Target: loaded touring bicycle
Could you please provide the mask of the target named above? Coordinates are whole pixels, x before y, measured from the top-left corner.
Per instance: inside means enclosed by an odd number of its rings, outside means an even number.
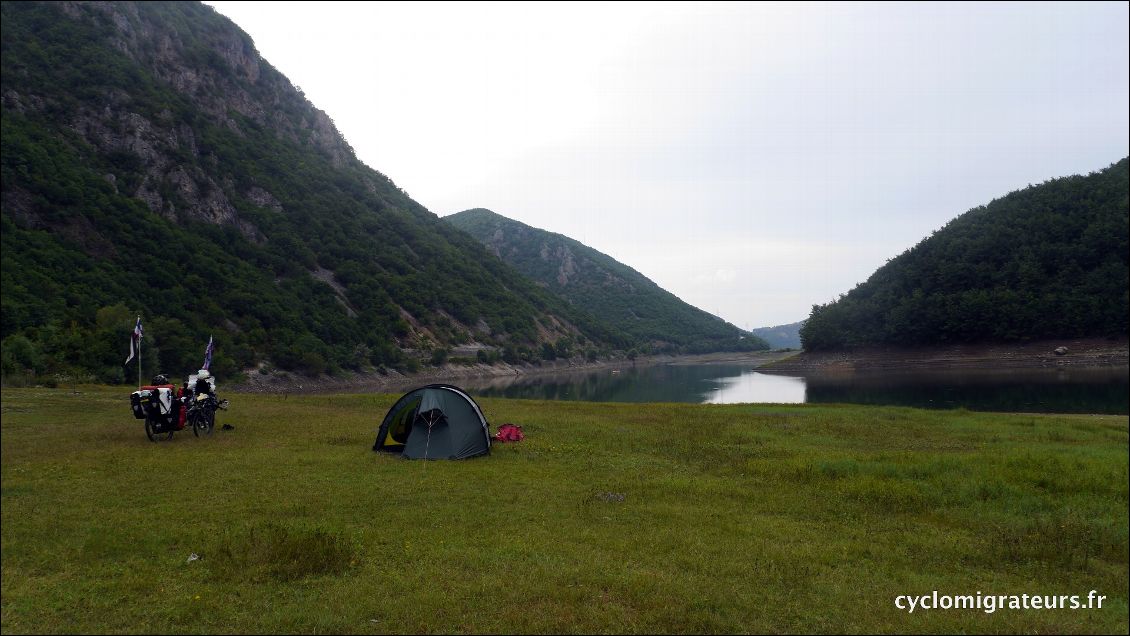
[[[188,394],[178,395],[175,386],[169,383],[166,377],[162,375],[155,377],[152,385],[142,386],[130,396],[131,409],[135,418],[145,420],[145,432],[151,442],[172,440],[174,433],[189,426],[197,437],[210,436],[214,430],[216,409],[227,409],[227,400],[218,401],[213,391],[196,390]]]

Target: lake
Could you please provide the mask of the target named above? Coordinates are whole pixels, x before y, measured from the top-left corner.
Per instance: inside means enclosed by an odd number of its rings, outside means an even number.
[[[1130,414],[1130,369],[1122,367],[1022,370],[971,370],[858,372],[829,374],[786,375],[767,372],[752,365],[732,364],[674,364],[496,378],[462,379],[458,383],[474,396],[532,399],[631,402],[744,403],[846,403],[907,406],[938,409],[962,408],[986,411]]]

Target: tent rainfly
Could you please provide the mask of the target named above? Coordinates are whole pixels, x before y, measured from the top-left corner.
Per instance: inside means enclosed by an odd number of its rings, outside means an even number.
[[[400,398],[387,413],[381,424],[373,447],[373,451],[397,453],[409,459],[462,459],[489,454],[491,444],[488,424],[479,407],[469,395],[458,387],[442,384],[432,384],[412,390]]]

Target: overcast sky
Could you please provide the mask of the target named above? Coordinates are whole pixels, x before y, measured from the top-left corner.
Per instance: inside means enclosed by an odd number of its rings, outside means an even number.
[[[875,269],[963,212],[1022,187],[1059,176],[1096,171],[1130,154],[1130,37],[1126,2],[1090,4],[705,4],[552,4],[207,2],[250,34],[261,54],[332,118],[363,162],[389,176],[415,199],[440,216],[477,207],[575,238],[633,267],[688,302],[747,329],[793,322],[867,278]]]

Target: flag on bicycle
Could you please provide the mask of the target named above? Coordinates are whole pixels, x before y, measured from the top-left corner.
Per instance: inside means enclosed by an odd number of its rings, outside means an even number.
[[[124,364],[128,364],[139,354],[140,348],[140,343],[143,333],[140,317],[138,315],[136,324],[131,336],[129,356],[127,358]]]
[[[209,370],[212,359],[214,349],[214,345],[212,336],[210,336],[209,342],[206,348],[204,362],[201,369]]]

